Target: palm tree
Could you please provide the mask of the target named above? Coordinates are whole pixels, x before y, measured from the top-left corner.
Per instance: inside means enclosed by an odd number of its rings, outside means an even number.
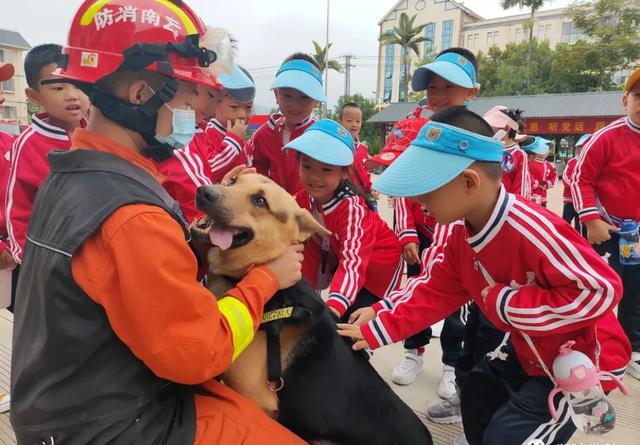
[[[406,13],[402,13],[400,17],[399,26],[394,26],[393,30],[380,36],[378,41],[385,45],[400,45],[402,60],[404,70],[402,82],[402,90],[403,94],[399,101],[406,101],[408,97],[408,90],[409,72],[411,57],[410,50],[420,57],[420,52],[419,43],[426,41],[428,39],[421,35],[426,25],[419,25],[414,27],[414,22],[417,16],[416,14],[410,18]]]
[[[320,69],[320,71],[324,73],[328,69],[332,69],[338,72],[342,72],[342,65],[338,61],[334,59],[328,60],[328,52],[333,43],[328,43],[327,47],[322,47],[317,41],[313,41],[315,52],[312,56],[318,65]]]
[[[522,7],[520,8],[526,7],[531,9],[530,19],[528,24],[529,28],[528,48],[526,58],[526,64],[528,68],[527,81],[527,93],[529,92],[531,85],[531,67],[532,49],[532,45],[534,22],[535,13],[545,4],[545,0],[502,0],[501,5],[505,10],[516,6]]]

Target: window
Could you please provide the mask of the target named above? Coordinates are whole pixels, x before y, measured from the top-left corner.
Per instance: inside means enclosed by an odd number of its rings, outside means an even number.
[[[13,120],[17,119],[17,111],[16,107],[12,106],[4,106],[2,109],[2,117],[9,120]]]
[[[0,84],[0,89],[7,92],[15,92],[15,86],[14,79],[10,79],[6,81],[1,83]]]
[[[493,33],[491,32],[487,32],[487,38],[486,42],[487,46],[491,46],[493,42]]]
[[[443,22],[442,39],[441,45],[443,50],[450,48],[452,46],[453,36],[453,20],[447,20]]]
[[[479,41],[480,35],[481,34],[478,33],[474,34],[474,47],[478,47],[479,45]]]
[[[0,62],[4,62],[6,61],[5,56],[6,58],[5,51],[6,50],[1,49],[0,50]]]
[[[495,44],[499,37],[499,31],[495,31],[493,37],[493,43]]]
[[[580,40],[586,40],[586,37],[579,28],[574,27],[573,22],[563,22],[562,26],[561,43],[574,43]]]
[[[473,34],[468,34],[467,37],[467,48],[472,48],[473,46]]]
[[[515,43],[518,43],[522,41],[522,30],[523,29],[519,28],[515,30]]]
[[[393,73],[395,58],[395,45],[385,45],[385,61],[384,90],[383,97],[384,101],[390,101],[392,92],[393,82]]]
[[[401,48],[401,52],[400,50],[401,55],[400,68],[400,74],[399,80],[400,78],[399,91],[399,101],[403,101],[406,99],[404,93],[405,79],[406,69],[405,58],[408,53],[408,48]]]
[[[431,22],[426,24],[425,29],[425,37],[426,39],[424,47],[424,56],[429,57],[432,53],[434,49],[435,43],[435,23]]]

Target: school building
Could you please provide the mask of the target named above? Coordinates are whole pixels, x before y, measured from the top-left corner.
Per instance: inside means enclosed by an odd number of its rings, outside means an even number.
[[[530,18],[529,12],[506,17],[487,19],[465,6],[461,2],[446,0],[402,0],[397,2],[378,23],[381,35],[389,32],[399,24],[400,15],[405,12],[409,17],[417,15],[414,25],[425,25],[424,35],[428,40],[421,44],[421,53],[419,57],[410,51],[411,60],[410,65],[412,72],[416,63],[449,47],[464,47],[476,54],[481,51],[485,54],[494,45],[502,49],[509,43],[518,43],[528,40],[528,29],[525,25]],[[377,85],[376,91],[378,103],[390,103],[403,101],[401,83],[404,77],[402,61],[405,55],[399,45],[379,45],[378,56]],[[533,28],[533,35],[540,41],[548,40],[552,47],[559,43],[573,43],[585,37],[580,30],[574,27],[565,7],[536,12]],[[623,83],[629,73],[622,72],[615,75],[613,80],[618,83]]]
[[[16,72],[13,78],[5,82],[0,83],[0,87],[3,91],[6,100],[2,108],[2,112],[0,116],[0,129],[8,130],[9,133],[15,133],[14,129],[4,127],[15,127],[17,122],[24,123],[28,122],[27,99],[25,92],[26,82],[24,71],[24,53],[32,48],[19,32],[0,29],[0,62],[8,62],[14,65]]]
[[[497,104],[512,108],[522,109],[526,124],[525,134],[543,136],[556,142],[556,152],[553,157],[560,163],[573,156],[573,145],[579,136],[586,133],[592,133],[624,115],[621,91],[598,92],[563,94],[546,94],[540,95],[481,97],[471,102],[470,110],[482,115]],[[395,123],[416,110],[417,103],[392,103],[366,121],[378,127],[383,143],[388,132]],[[432,113],[424,111],[423,116],[427,117]]]

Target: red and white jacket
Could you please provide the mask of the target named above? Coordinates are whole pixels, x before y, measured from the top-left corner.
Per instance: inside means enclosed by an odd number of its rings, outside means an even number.
[[[48,153],[55,150],[68,150],[71,146],[71,135],[65,130],[47,123],[48,117],[46,113],[40,113],[32,116],[32,125],[14,141],[11,151],[11,170],[6,195],[6,222],[12,256],[17,263],[21,263],[24,246],[26,242],[27,229],[36,193],[44,179],[48,176],[50,169],[48,161]],[[86,120],[82,119],[82,127],[86,127]]]
[[[527,199],[530,199],[531,193],[531,181],[529,176],[528,161],[526,153],[520,148],[518,144],[514,143],[504,148],[508,159],[506,164],[507,170],[503,171],[502,182],[507,192],[522,196]]]
[[[0,252],[4,250],[8,247],[8,241],[6,225],[6,214],[5,210],[7,185],[9,180],[11,161],[10,162],[11,149],[14,139],[12,136],[4,132],[0,131],[0,189],[1,193],[0,198],[1,205],[0,210]]]
[[[580,235],[558,216],[519,197],[508,193],[502,187],[497,203],[487,224],[479,233],[471,236],[465,224],[454,224],[446,241],[426,250],[425,257],[429,266],[418,276],[410,280],[403,292],[406,298],[397,298],[393,307],[380,310],[376,318],[362,327],[363,336],[373,348],[405,339],[449,315],[472,297],[490,321],[499,329],[509,332],[520,363],[525,371],[533,377],[546,374],[524,336],[529,338],[549,369],[561,346],[570,339],[576,342],[575,348],[588,355],[594,362],[598,343],[601,350],[599,360],[601,368],[621,377],[630,358],[630,345],[613,311],[622,296],[622,285],[619,277]],[[489,285],[493,286],[484,300],[480,294]],[[604,381],[607,390],[616,386]]]
[[[571,190],[571,179],[577,162],[577,158],[575,157],[569,160],[566,165],[562,175],[563,189],[563,203],[572,203],[573,201]]]
[[[239,165],[250,165],[250,157],[247,151],[247,144],[245,140],[231,132],[227,132],[226,127],[216,119],[211,119],[207,125],[206,132],[211,144],[210,151],[208,155],[208,163],[213,181],[218,184],[227,172]]]
[[[543,179],[544,185],[543,192],[542,196],[543,196],[542,202],[546,204],[548,202],[547,197],[548,191],[554,187],[557,181],[557,174],[554,164],[545,159],[544,164],[544,168]]]
[[[353,169],[355,170],[354,178],[353,179],[358,186],[362,187],[363,191],[369,194],[372,192],[372,183],[369,171],[365,168],[365,161],[369,158],[368,147],[364,144],[357,140],[355,142],[355,149]]]
[[[528,168],[530,176],[531,192],[530,200],[538,204],[542,204],[546,199],[546,192],[543,188],[543,184],[545,184],[545,171],[546,173],[545,161],[537,159],[533,159],[528,161]]]
[[[196,133],[193,141],[186,147],[174,150],[174,156],[162,163],[154,162],[159,172],[164,178],[162,185],[170,196],[178,202],[185,219],[189,223],[203,214],[195,205],[195,200],[198,187],[212,184],[212,179],[207,165],[206,154],[201,151],[206,148],[208,136],[201,130]]]
[[[615,121],[606,127],[593,134],[583,147],[578,159],[571,182],[574,205],[582,222],[600,218],[605,210],[614,224],[627,218],[640,222],[640,199],[637,199],[640,188],[640,127],[626,117]]]
[[[279,114],[273,114],[266,123],[261,126],[254,134],[252,139],[253,155],[253,165],[257,170],[257,172],[270,178],[286,190],[292,195],[301,189],[296,158],[296,153],[289,150],[283,151],[282,148],[290,141],[300,136],[310,126],[316,121],[313,117],[309,117],[295,127],[289,136],[288,140],[284,140],[284,117]]]
[[[359,292],[364,288],[380,298],[384,298],[392,291],[398,288],[402,277],[402,261],[400,247],[397,237],[377,213],[369,208],[364,198],[346,187],[341,187],[334,198],[319,208],[306,191],[302,190],[296,194],[296,200],[301,207],[310,211],[319,222],[332,232],[328,237],[328,245],[322,246],[322,242],[313,237],[305,244],[305,256],[303,264],[303,275],[313,287],[318,288],[318,272],[323,266],[322,249],[335,257],[336,269],[331,279],[327,304],[338,311],[341,315],[354,303]]]
[[[419,244],[418,232],[428,239],[433,240],[433,235],[436,224],[436,220],[430,213],[426,212],[421,204],[416,202],[411,201],[407,198],[394,198],[395,223],[395,231],[403,247],[407,244],[412,243]]]

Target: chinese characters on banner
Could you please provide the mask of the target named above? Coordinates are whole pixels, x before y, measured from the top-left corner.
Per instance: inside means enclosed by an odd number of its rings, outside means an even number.
[[[604,127],[622,116],[609,116],[607,117],[568,118],[556,119],[540,119],[530,118],[526,119],[526,128],[525,133],[533,135],[540,134],[580,135],[586,133],[593,133]]]

